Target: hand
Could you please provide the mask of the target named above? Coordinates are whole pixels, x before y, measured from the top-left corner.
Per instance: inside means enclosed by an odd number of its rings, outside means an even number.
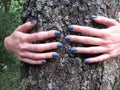
[[[24,24],[20,26],[9,36],[5,38],[4,43],[5,47],[7,50],[9,52],[13,54],[21,61],[26,62],[24,63],[35,64],[42,64],[46,63],[46,60],[45,59],[58,57],[59,55],[58,53],[54,52],[50,52],[42,53],[45,51],[59,48],[63,46],[60,42],[43,43],[38,44],[34,44],[31,42],[40,41],[41,41],[48,38],[53,38],[59,35],[60,33],[60,32],[55,30],[47,31],[37,33],[27,34],[29,33],[25,33],[36,25],[36,21],[34,20],[30,22],[27,22]]]
[[[109,28],[104,29],[100,29],[83,26],[73,25],[68,26],[68,30],[75,32],[81,33],[85,35],[90,35],[88,36],[81,36],[73,35],[69,35],[65,37],[65,40],[72,42],[75,42],[83,44],[93,45],[94,46],[86,47],[75,47],[71,48],[71,52],[73,53],[77,53],[81,54],[79,53],[92,54],[100,54],[99,56],[88,58],[86,58],[85,63],[89,63],[98,62],[111,58],[115,57],[119,55],[120,55],[120,23],[119,23],[116,21],[115,20],[100,16],[96,16],[94,15],[92,16],[94,21],[101,24],[105,25]],[[95,37],[92,37],[93,36]]]

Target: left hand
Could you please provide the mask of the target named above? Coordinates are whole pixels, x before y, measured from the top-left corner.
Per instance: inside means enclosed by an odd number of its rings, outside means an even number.
[[[75,42],[83,44],[93,45],[94,46],[86,47],[75,47],[71,48],[71,52],[73,53],[77,53],[94,54],[100,54],[99,56],[88,58],[86,58],[85,63],[91,63],[103,61],[107,59],[115,57],[119,55],[120,55],[120,23],[119,23],[113,19],[106,18],[106,17],[99,16],[95,16],[94,15],[93,20],[96,22],[107,26],[109,28],[101,29],[93,28],[84,26],[72,25],[68,26],[68,30],[84,34],[85,35],[90,35],[88,36],[83,36],[73,35],[69,35],[65,37],[65,40],[72,42]]]

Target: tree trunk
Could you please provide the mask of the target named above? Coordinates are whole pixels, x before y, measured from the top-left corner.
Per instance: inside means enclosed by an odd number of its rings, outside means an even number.
[[[81,46],[80,44],[74,43],[69,43],[64,40],[64,37],[69,34],[77,34],[79,33],[74,33],[67,30],[67,26],[73,24],[89,26],[99,28],[105,28],[105,26],[95,23],[91,20],[91,14],[101,15],[118,20],[119,2],[119,0],[26,0],[24,4],[23,14],[22,15],[22,19],[23,23],[27,21],[27,20],[36,19],[38,22],[37,26],[32,30],[30,31],[32,32],[36,32],[54,29],[61,31],[62,35],[56,39],[51,39],[44,41],[46,42],[61,41],[64,45],[64,47],[56,51],[60,54],[60,57],[56,59],[52,59],[47,61],[47,64],[43,65],[30,65],[23,63],[21,63],[21,73],[20,86],[20,90],[120,90],[120,62],[119,57],[102,62],[98,63],[90,64],[84,64],[84,58],[89,57],[91,57],[91,55],[79,55],[71,54],[69,50],[71,46]],[[36,43],[40,43],[42,42],[38,42]]]

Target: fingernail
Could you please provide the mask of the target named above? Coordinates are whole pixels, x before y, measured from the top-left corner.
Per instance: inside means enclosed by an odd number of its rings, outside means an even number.
[[[93,14],[95,15],[91,15],[92,18],[97,18],[97,15]]]
[[[64,44],[60,43],[58,44],[57,45],[58,49],[59,48],[63,47],[63,45]]]
[[[69,50],[73,53],[77,52],[77,49],[76,48],[72,48]]]
[[[70,41],[72,39],[68,36],[66,36],[65,39],[66,41]]]
[[[46,60],[44,60],[43,59],[42,64],[46,64]]]
[[[57,53],[55,53],[51,56],[55,58],[59,56],[59,54]]]
[[[73,26],[71,25],[70,25],[66,28],[71,31],[73,30]]]
[[[87,64],[91,62],[89,60],[85,60],[84,63]]]
[[[35,24],[37,21],[36,20],[32,20],[31,23],[31,24]]]
[[[57,36],[61,34],[61,32],[60,31],[56,31],[55,34]]]

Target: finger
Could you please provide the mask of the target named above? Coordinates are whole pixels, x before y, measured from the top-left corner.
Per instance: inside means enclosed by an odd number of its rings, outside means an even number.
[[[95,46],[97,47],[75,47],[71,48],[71,52],[74,53],[78,53],[91,54],[97,54],[104,53],[108,51],[105,47],[99,46]]]
[[[38,44],[27,44],[22,46],[22,50],[25,50],[35,52],[41,52],[49,50],[51,50],[63,47],[63,44],[59,42],[52,42],[52,43]]]
[[[33,60],[42,60],[46,59],[55,58],[59,56],[59,54],[55,52],[42,53],[38,53],[28,52],[24,52],[20,54],[20,57],[25,58],[29,58]]]
[[[28,38],[27,36],[27,41],[30,42],[38,41],[39,39],[39,41],[50,38],[56,37],[56,36],[60,35],[60,31],[52,30],[50,31],[46,31],[37,33],[29,34]]]
[[[33,65],[37,65],[44,64],[46,63],[46,60],[36,60],[38,61],[26,58],[20,58],[19,57],[20,61]]]
[[[116,20],[105,17],[101,16],[95,16],[97,17],[93,18],[94,21],[101,24],[105,25],[109,27],[111,26],[120,25]]]
[[[104,54],[96,57],[90,58],[88,58],[83,62],[88,63],[94,63],[103,61],[108,59],[112,57],[108,54]]]
[[[34,27],[36,24],[37,23],[36,20],[32,20],[31,22],[26,22],[26,23],[19,26],[16,30],[20,31],[21,32],[26,32]]]
[[[79,36],[73,35],[69,35],[65,37],[65,40],[72,42],[75,42],[83,44],[96,45],[101,45],[106,44],[105,40],[100,38],[93,37],[85,36]]]
[[[103,30],[89,27],[85,26],[71,25],[69,27],[68,25],[68,30],[75,31],[73,32],[78,32],[83,34],[92,36],[101,37],[106,36],[106,34],[107,33],[103,32]]]

